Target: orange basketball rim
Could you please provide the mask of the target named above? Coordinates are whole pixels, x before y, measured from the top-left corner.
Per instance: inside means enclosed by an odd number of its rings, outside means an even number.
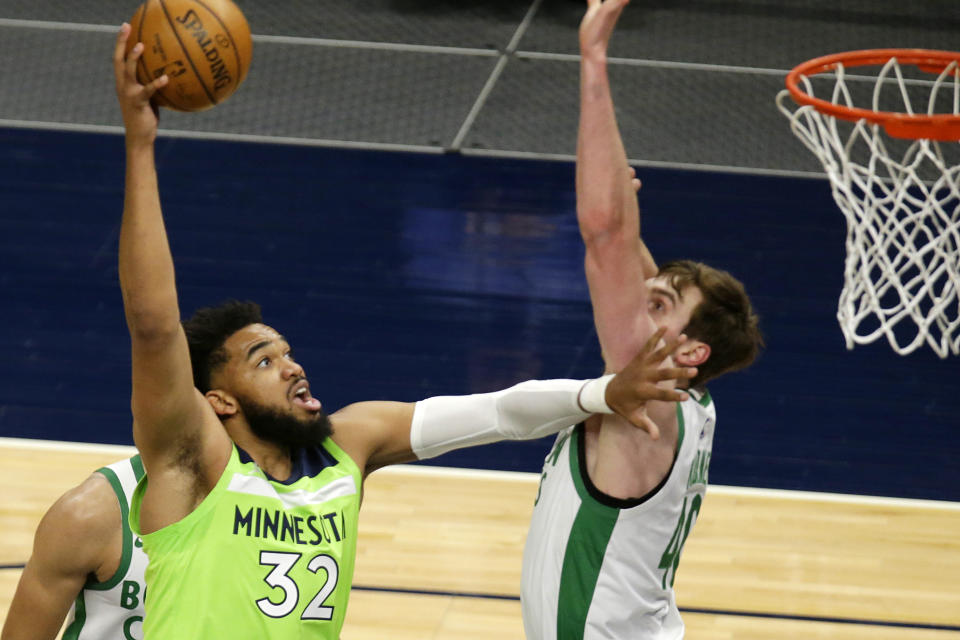
[[[808,105],[827,115],[853,122],[863,120],[882,125],[890,137],[906,139],[928,139],[942,141],[960,141],[960,93],[954,88],[953,113],[931,113],[919,114],[885,111],[842,105],[810,95],[801,82],[801,78],[837,71],[844,68],[888,65],[892,60],[901,65],[912,65],[930,74],[939,74],[938,83],[951,76],[960,83],[960,52],[920,49],[872,49],[837,53],[812,59],[797,66],[787,74],[786,86],[795,102],[801,105]]]

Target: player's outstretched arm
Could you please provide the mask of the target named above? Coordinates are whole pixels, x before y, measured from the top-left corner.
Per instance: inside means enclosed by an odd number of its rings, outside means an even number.
[[[205,421],[216,420],[205,400],[194,388],[188,345],[181,325],[172,258],[162,216],[154,154],[158,122],[157,113],[150,100],[154,92],[167,82],[164,76],[144,86],[136,79],[136,65],[144,45],[138,43],[127,56],[125,51],[130,29],[125,23],[117,37],[113,59],[117,94],[124,121],[126,162],[125,195],[119,245],[119,274],[126,318],[131,340],[132,372],[132,410],[134,418],[134,439],[151,479],[151,492],[156,483],[165,484],[165,471],[172,470],[175,477],[183,476],[174,467],[183,463],[183,450],[202,456],[212,448],[219,450],[224,465],[229,453],[229,441],[222,429],[204,428]],[[178,487],[172,492],[174,517],[185,515],[194,506],[188,503],[196,497]]]
[[[588,8],[580,27],[581,70],[580,85],[580,117],[578,133],[576,178],[578,222],[586,248],[585,266],[599,338],[608,370],[616,371],[626,365],[642,346],[652,329],[649,323],[641,322],[648,301],[644,281],[656,275],[657,267],[640,237],[639,210],[636,195],[637,184],[634,172],[629,166],[616,120],[607,67],[607,51],[612,32],[628,0],[588,0]]]
[[[464,396],[433,397],[416,403],[366,402],[348,406],[331,416],[334,427],[334,439],[366,473],[386,465],[433,457],[451,450],[509,439],[531,439],[553,434],[596,413],[618,414],[657,438],[659,434],[657,427],[646,415],[645,408],[649,401],[679,402],[687,398],[686,392],[658,386],[664,380],[686,380],[696,375],[696,369],[683,367],[661,367],[664,362],[686,339],[680,336],[658,347],[664,332],[660,330],[650,338],[639,354],[618,374],[591,380],[553,380],[524,382],[502,391]]]
[[[4,640],[53,640],[58,634],[69,609],[90,575],[100,573],[103,567],[112,572],[111,559],[118,565],[121,530],[121,513],[114,493],[105,478],[96,474],[60,498],[45,514],[35,534],[33,550],[19,581],[0,638]],[[116,558],[112,558],[110,546],[115,543],[117,549]]]

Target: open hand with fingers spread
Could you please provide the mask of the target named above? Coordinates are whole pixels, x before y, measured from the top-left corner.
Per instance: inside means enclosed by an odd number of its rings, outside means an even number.
[[[647,340],[644,347],[630,363],[610,381],[606,389],[605,398],[609,407],[637,427],[646,431],[655,439],[659,438],[659,429],[646,413],[646,404],[650,401],[680,402],[689,398],[688,394],[675,388],[676,382],[689,380],[697,375],[697,368],[664,366],[665,362],[686,340],[684,334],[660,344],[666,330],[662,327]]]
[[[156,106],[150,102],[155,92],[166,85],[169,79],[165,74],[146,85],[139,84],[136,73],[137,63],[143,51],[143,43],[137,43],[127,55],[126,50],[127,40],[130,35],[131,29],[129,24],[123,23],[117,37],[113,60],[117,95],[121,109],[128,143],[152,143],[156,136],[158,118]]]

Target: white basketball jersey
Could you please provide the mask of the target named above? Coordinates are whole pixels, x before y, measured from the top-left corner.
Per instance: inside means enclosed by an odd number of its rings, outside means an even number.
[[[678,405],[678,450],[674,465],[662,484],[640,500],[618,500],[602,494],[591,483],[585,468],[584,425],[575,425],[559,433],[552,450],[546,459],[524,552],[521,597],[526,640],[670,640],[682,638],[685,630],[675,602],[673,584],[683,545],[699,513],[705,495],[715,422],[715,410],[709,394],[690,391],[691,398]]]
[[[145,581],[143,576],[148,561],[140,541],[131,531],[128,522],[129,505],[134,489],[144,472],[139,455],[96,470],[109,481],[117,497],[120,506],[123,531],[122,555],[117,571],[106,582],[98,582],[91,577],[78,595],[68,615],[69,622],[62,640],[142,640],[142,624],[144,612]]]

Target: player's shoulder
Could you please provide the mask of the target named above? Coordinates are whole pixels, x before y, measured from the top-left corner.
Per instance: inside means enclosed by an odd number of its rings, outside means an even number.
[[[708,411],[715,411],[714,399],[709,390],[705,387],[695,387],[687,390],[690,397],[686,402],[690,403],[691,405],[696,406]]]
[[[132,473],[139,478],[143,471],[143,464],[141,456],[138,453],[129,458],[122,459],[96,470],[93,474],[108,475],[111,473]]]
[[[121,525],[121,512],[117,496],[108,479],[102,473],[94,472],[78,485],[68,490],[53,504],[44,516],[44,524],[53,526],[75,536],[96,536],[111,532]]]
[[[332,440],[348,454],[362,469],[366,468],[368,460],[376,452],[395,445],[401,441],[409,449],[409,434],[416,406],[412,403],[385,401],[368,401],[351,404],[330,415],[333,431]]]
[[[412,413],[416,403],[409,403],[379,400],[357,402],[343,407],[330,415],[330,419],[334,424],[343,423],[364,423],[395,419],[398,414]]]
[[[31,562],[55,566],[58,571],[86,574],[96,571],[107,563],[117,561],[111,557],[118,536],[122,535],[122,512],[116,495],[108,480],[98,473],[94,473],[78,485],[65,492],[45,513],[36,531]]]

